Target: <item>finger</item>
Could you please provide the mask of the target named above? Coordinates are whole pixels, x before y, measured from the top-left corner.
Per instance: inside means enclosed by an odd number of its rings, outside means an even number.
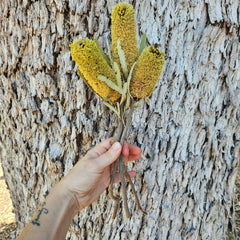
[[[93,157],[91,158],[96,158],[100,156],[104,153],[108,151],[110,149],[115,138],[113,137],[111,138],[109,138],[103,141],[99,144],[95,146],[95,147],[88,151],[88,156]]]
[[[126,157],[130,156],[129,155],[129,144],[125,141],[123,145],[122,151],[122,155]]]
[[[119,183],[121,180],[120,173],[117,173],[115,174],[114,183]],[[132,178],[136,176],[136,171],[128,171],[130,177]],[[125,176],[126,181],[127,179],[127,177]]]
[[[115,142],[110,148],[110,149],[97,158],[96,157],[97,164],[100,169],[103,169],[111,164],[115,161],[116,161],[119,156],[120,156],[122,148],[121,144],[119,142]]]
[[[130,155],[134,155],[141,154],[141,152],[142,152],[140,148],[135,145],[130,144],[126,142],[124,142],[122,153],[124,157],[125,155],[126,157]]]
[[[123,160],[124,162],[133,161],[137,160],[141,158],[141,154],[136,154],[138,155],[130,155],[127,157],[123,157]]]

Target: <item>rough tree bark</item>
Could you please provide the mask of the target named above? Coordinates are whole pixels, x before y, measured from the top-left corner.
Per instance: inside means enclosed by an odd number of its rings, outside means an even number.
[[[232,224],[233,194],[235,176],[239,157],[240,126],[239,117],[240,90],[239,43],[240,1],[236,0],[175,1],[163,0],[137,0],[129,2],[134,5],[139,36],[146,32],[149,43],[156,44],[167,53],[167,61],[161,78],[153,94],[144,106],[135,111],[129,140],[142,148],[144,157],[128,168],[134,167],[139,173],[134,181],[143,207],[148,213],[147,217],[137,212],[133,199],[128,201],[133,214],[131,219],[124,219],[124,213],[112,221],[113,203],[105,192],[99,200],[81,212],[74,220],[68,234],[67,239],[226,239],[229,224]],[[18,226],[21,230],[54,184],[60,180],[89,148],[104,139],[113,135],[117,127],[117,117],[106,108],[98,97],[88,90],[76,73],[76,67],[71,60],[68,45],[73,39],[85,36],[98,38],[102,46],[106,47],[105,39],[110,35],[110,14],[113,7],[118,1],[108,0],[43,0],[10,0],[0,2],[0,43],[0,106],[1,112],[0,135],[1,157],[4,172],[11,194]]]

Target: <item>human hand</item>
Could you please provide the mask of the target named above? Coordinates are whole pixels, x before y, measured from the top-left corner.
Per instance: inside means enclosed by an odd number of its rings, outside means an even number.
[[[63,180],[70,194],[74,196],[78,210],[80,210],[89,205],[98,198],[103,191],[107,188],[110,183],[110,179],[111,173],[110,174],[111,164],[115,162],[122,152],[124,162],[136,160],[141,157],[141,149],[134,145],[126,143],[122,147],[120,143],[116,142],[112,145],[111,143],[115,138],[110,138],[97,145],[88,152],[74,167]],[[118,172],[115,176],[114,182],[120,182],[120,176]],[[137,173],[134,171],[129,171],[130,177],[134,177]]]

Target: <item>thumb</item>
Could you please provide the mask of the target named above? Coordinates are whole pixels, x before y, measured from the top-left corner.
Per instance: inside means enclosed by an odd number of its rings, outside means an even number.
[[[115,142],[108,151],[103,154],[97,159],[99,167],[103,169],[111,164],[115,161],[116,161],[119,156],[120,156],[122,148],[121,144],[119,142]]]

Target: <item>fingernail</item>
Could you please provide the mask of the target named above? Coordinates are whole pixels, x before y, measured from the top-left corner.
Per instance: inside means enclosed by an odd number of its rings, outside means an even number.
[[[111,140],[110,143],[112,145],[116,142],[115,138]]]
[[[121,144],[119,142],[115,142],[112,146],[112,148],[116,151],[117,151],[121,148]]]

